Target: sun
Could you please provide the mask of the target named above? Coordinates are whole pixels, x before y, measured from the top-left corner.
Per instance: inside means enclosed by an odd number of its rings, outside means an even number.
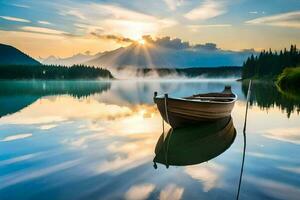
[[[145,45],[146,42],[144,41],[146,40],[140,39],[136,41],[141,45]]]

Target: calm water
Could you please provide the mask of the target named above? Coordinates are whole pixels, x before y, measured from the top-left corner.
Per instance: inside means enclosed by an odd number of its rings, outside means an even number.
[[[235,199],[237,191],[243,152],[243,136],[242,132],[245,109],[245,94],[248,86],[231,80],[204,80],[200,81],[126,81],[104,82],[66,81],[57,82],[47,81],[0,82],[0,145],[0,200],[31,199],[154,199]],[[250,108],[248,112],[247,131],[247,147],[242,184],[240,194],[241,199],[300,199],[300,120],[299,116],[300,100],[280,94],[272,84],[264,83],[255,83],[253,88]],[[167,167],[163,164],[157,163],[157,170],[153,166],[155,151],[170,136],[162,135],[162,120],[152,101],[154,91],[177,96],[184,96],[205,91],[221,91],[229,83],[239,98],[233,110],[231,127],[235,128],[236,133],[231,131],[222,149],[207,144],[218,140],[213,136],[208,140],[189,145],[182,143],[184,139],[177,139],[182,148],[187,148],[191,155],[207,155],[204,159],[196,160],[183,154],[170,156],[169,163],[180,160],[181,165],[191,162],[206,162],[185,166],[171,166]],[[201,128],[193,130],[203,134],[210,132]],[[214,127],[223,135],[222,128]],[[165,135],[170,127],[165,127]]]

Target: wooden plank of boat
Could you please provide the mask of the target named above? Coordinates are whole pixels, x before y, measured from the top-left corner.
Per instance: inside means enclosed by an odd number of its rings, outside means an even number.
[[[232,92],[230,87],[226,86],[222,92],[218,93],[210,93],[193,95],[188,97],[178,98],[168,97],[168,95],[162,96],[157,96],[157,92],[155,92],[154,97],[154,101],[157,105],[157,107],[164,120],[168,123],[174,128],[196,123],[216,120],[219,119],[230,116],[236,100],[237,100],[237,96]]]

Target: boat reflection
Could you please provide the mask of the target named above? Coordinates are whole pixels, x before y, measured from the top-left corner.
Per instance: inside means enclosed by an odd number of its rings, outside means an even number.
[[[154,168],[158,168],[157,167],[156,163],[160,163],[166,165],[167,169],[171,165],[178,166],[182,166],[198,164],[209,160],[216,157],[221,154],[225,151],[230,147],[234,140],[236,135],[236,131],[231,117],[227,117],[213,122],[199,125],[186,127],[177,129],[171,129],[165,134],[163,133],[160,137],[155,147]]]

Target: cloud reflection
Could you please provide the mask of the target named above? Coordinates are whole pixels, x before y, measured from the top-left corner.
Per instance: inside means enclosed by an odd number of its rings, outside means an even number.
[[[220,180],[220,173],[221,175],[224,171],[226,169],[222,166],[216,163],[212,162],[208,163],[209,164],[204,165],[204,163],[200,165],[188,166],[185,168],[185,172],[194,179],[200,181],[203,185],[203,191],[207,192],[213,188],[219,187],[220,185],[219,178]]]
[[[67,161],[63,163],[58,164],[40,169],[22,170],[18,172],[16,172],[12,174],[5,175],[0,177],[0,190],[9,186],[19,183],[27,181],[38,178],[44,176],[63,170],[73,167],[79,164],[80,162],[80,160],[78,158],[77,160],[73,160]]]
[[[1,140],[0,141],[1,142],[5,142],[17,140],[27,138],[32,136],[32,134],[30,133],[23,133],[25,134],[20,134],[8,136]]]
[[[255,187],[260,189],[262,193],[266,194],[265,195],[265,198],[270,199],[299,199],[300,193],[300,189],[297,187],[290,184],[280,182],[272,180],[265,179],[256,177],[248,176],[249,177],[245,177],[245,181],[249,182],[255,185]]]
[[[155,186],[156,185],[147,183],[148,184],[133,185],[135,186],[130,187],[130,189],[126,192],[125,197],[126,199],[133,200],[140,200],[147,199],[151,193],[155,188]]]
[[[300,129],[298,128],[278,128],[276,129],[271,129],[266,131],[267,133],[263,135],[265,137],[276,140],[287,142],[300,145]]]
[[[181,199],[182,195],[184,191],[184,188],[176,186],[175,184],[171,184],[167,185],[160,193],[159,198],[161,200],[167,200],[171,199],[173,200],[177,200]]]

